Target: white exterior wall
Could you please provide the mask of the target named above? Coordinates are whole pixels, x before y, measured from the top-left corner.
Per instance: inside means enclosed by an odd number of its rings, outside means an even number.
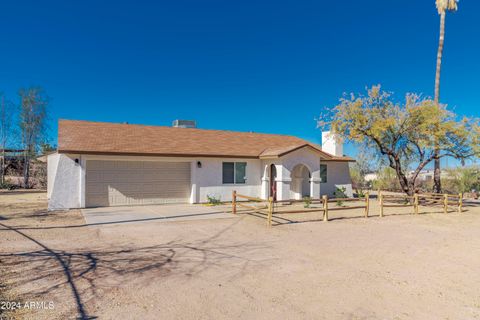
[[[327,174],[327,183],[320,183],[320,158],[316,152],[308,148],[304,148],[286,155],[282,158],[269,160],[226,158],[191,158],[124,156],[52,154],[48,156],[48,188],[49,210],[53,210],[85,207],[85,175],[86,161],[91,160],[144,161],[191,162],[191,203],[207,202],[207,195],[215,196],[222,201],[231,201],[232,190],[236,190],[238,193],[254,197],[267,198],[269,193],[269,167],[272,163],[276,165],[277,173],[277,200],[291,199],[291,171],[299,164],[305,165],[311,173],[310,186],[310,195],[314,198],[319,198],[324,194],[332,196],[336,186],[347,186],[347,193],[351,194],[351,181],[347,162],[324,162],[328,165]],[[245,184],[222,184],[222,162],[247,162],[246,174],[247,179]],[[75,159],[79,159],[79,164],[75,163]],[[201,161],[201,168],[196,164]]]
[[[307,167],[311,174],[310,183],[310,196],[314,198],[320,198],[320,159],[318,153],[309,148],[302,148],[277,159],[265,160],[262,161],[262,177],[261,198],[267,199],[269,192],[269,184],[270,180],[269,173],[269,168],[271,164],[275,164],[277,172],[277,200],[286,200],[301,197],[292,193],[292,178],[291,173],[295,166],[301,164]]]
[[[48,156],[47,165],[48,174],[47,175],[47,186],[48,208],[50,210],[58,210],[82,207],[81,198],[81,185],[82,169],[80,164],[75,163],[75,159],[80,159],[79,156],[63,154],[52,154]]]
[[[58,162],[60,155],[56,153],[55,154],[51,154],[47,156],[47,199],[51,199],[50,198],[53,188],[55,177],[57,170]]]
[[[320,158],[318,152],[315,151],[309,148],[303,148],[286,155],[282,158],[283,175],[281,176],[284,180],[282,189],[284,193],[280,200],[284,200],[294,198],[300,199],[302,196],[291,192],[291,186],[292,180],[291,173],[297,165],[301,164],[307,167],[311,174],[310,183],[310,197],[317,199],[320,198]]]
[[[80,155],[51,154],[48,159],[48,188],[49,210],[55,210],[85,207],[85,175],[86,161],[91,160],[143,161],[186,162],[191,162],[191,192],[190,203],[199,203],[207,202],[207,195],[215,196],[223,201],[230,201],[233,190],[245,195],[260,197],[261,181],[261,160],[256,159],[216,158],[192,158],[125,156],[95,155]],[[247,162],[246,171],[247,179],[245,184],[222,184],[222,162]],[[200,169],[196,164],[199,160],[202,165]],[[79,159],[79,164],[75,164],[75,159]]]
[[[235,190],[241,194],[254,197],[261,197],[262,173],[261,160],[256,159],[200,158],[195,160],[192,173],[192,186],[194,186],[196,195],[194,202],[207,202],[207,195],[214,196],[222,201],[232,201],[232,192]],[[245,184],[222,184],[222,162],[247,162],[246,173],[247,179]],[[197,167],[197,161],[201,161],[203,167],[199,168]]]
[[[353,194],[351,180],[349,169],[349,162],[323,162],[321,163],[327,165],[327,183],[320,183],[321,193],[323,195],[327,195],[332,198],[337,187],[341,188],[342,187],[346,187],[346,193],[348,197],[353,197]]]

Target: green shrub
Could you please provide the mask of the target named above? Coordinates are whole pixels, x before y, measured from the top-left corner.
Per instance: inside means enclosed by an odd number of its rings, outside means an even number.
[[[365,190],[360,189],[357,189],[357,194],[359,198],[364,198],[366,195],[364,191]]]
[[[219,196],[218,198],[214,195],[207,195],[207,200],[209,205],[220,205],[221,203],[221,199]]]
[[[346,192],[346,188],[345,187],[341,187],[341,188],[336,187],[336,189],[334,193],[335,198],[347,198]],[[344,201],[339,200],[335,203],[339,206],[343,206]]]
[[[401,190],[395,170],[389,167],[382,167],[377,173],[377,179],[373,181],[373,189],[377,189],[395,191]]]
[[[13,184],[7,182],[1,183],[0,181],[0,189],[13,190],[17,188],[17,186]]]
[[[312,198],[307,196],[308,197],[305,197],[303,198],[304,202],[304,208],[310,208],[312,202]]]

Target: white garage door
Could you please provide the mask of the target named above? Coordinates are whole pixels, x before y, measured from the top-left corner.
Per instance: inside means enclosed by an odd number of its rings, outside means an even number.
[[[189,201],[191,188],[190,177],[190,163],[186,162],[164,162],[142,161],[116,161],[88,160],[86,166],[86,207],[109,206],[154,204],[175,203],[186,203]]]

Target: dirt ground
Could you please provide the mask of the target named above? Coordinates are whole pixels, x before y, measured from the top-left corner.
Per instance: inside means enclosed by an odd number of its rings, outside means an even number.
[[[443,214],[441,208],[432,209],[438,213],[411,215],[412,208],[386,208],[385,218],[379,218],[377,201],[372,200],[371,217],[365,220],[362,210],[332,211],[329,222],[311,221],[321,219],[321,212],[302,215],[287,215],[274,219],[274,227],[267,228],[264,219],[250,215],[221,219],[175,222],[124,223],[87,227],[80,211],[46,213],[45,193],[26,192],[22,193],[0,193],[0,287],[2,299],[21,302],[21,308],[10,315],[19,319],[68,319],[97,317],[101,319],[455,319],[480,319],[480,207],[466,206],[467,212]]]

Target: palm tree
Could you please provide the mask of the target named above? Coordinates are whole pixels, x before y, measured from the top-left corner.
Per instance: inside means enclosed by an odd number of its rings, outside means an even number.
[[[438,49],[437,54],[436,72],[435,81],[435,88],[434,99],[436,104],[439,104],[440,92],[440,82],[441,68],[443,49],[444,45],[445,27],[445,19],[447,11],[456,11],[458,8],[458,0],[435,0],[436,7],[440,16],[440,32]],[[442,189],[441,185],[440,168],[440,159],[435,159],[434,164],[434,192],[440,193]]]

